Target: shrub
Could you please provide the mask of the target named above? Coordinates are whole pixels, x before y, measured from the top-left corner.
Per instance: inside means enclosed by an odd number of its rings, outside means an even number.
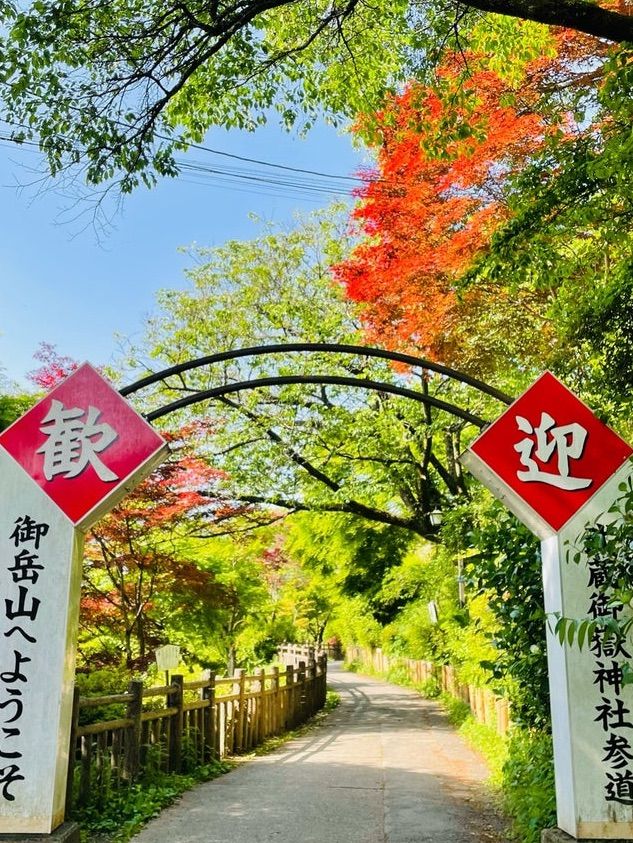
[[[81,696],[85,697],[104,696],[125,693],[131,676],[124,668],[103,668],[87,673],[77,672],[75,680]],[[79,725],[86,725],[97,722],[125,717],[125,706],[117,704],[81,709]]]
[[[512,830],[513,836],[522,843],[539,843],[541,829],[556,825],[553,755],[553,749],[551,735],[532,729],[517,729],[511,736],[508,747],[508,756],[503,768],[502,784],[505,810],[513,819]]]
[[[440,696],[441,691],[441,687],[436,677],[431,677],[423,682],[416,685],[416,689],[425,699],[434,699]]]

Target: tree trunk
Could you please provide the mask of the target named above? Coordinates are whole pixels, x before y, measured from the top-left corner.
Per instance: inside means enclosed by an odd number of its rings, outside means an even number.
[[[231,643],[228,648],[227,661],[227,676],[233,676],[234,672],[236,668],[236,647],[234,643]]]

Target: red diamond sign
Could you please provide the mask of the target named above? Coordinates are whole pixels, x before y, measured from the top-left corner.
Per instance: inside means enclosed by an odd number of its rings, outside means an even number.
[[[0,435],[0,447],[5,449],[60,508],[73,524],[86,528],[112,507],[165,457],[167,447],[164,440],[98,372],[86,363],[81,366],[35,406]]]
[[[558,531],[582,508],[633,453],[633,449],[611,429],[598,419],[590,409],[550,373],[546,372],[489,427],[474,441],[461,461],[541,537]]]

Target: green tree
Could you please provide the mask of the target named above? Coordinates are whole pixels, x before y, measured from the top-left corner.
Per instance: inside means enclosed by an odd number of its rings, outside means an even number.
[[[35,399],[32,396],[24,394],[0,394],[0,431],[3,430],[15,421],[33,405]]]
[[[212,402],[211,435],[199,445],[213,465],[224,472],[226,500],[263,506],[272,518],[294,511],[340,512],[413,531],[433,539],[436,533],[428,517],[447,495],[464,491],[464,480],[457,459],[466,424],[408,400],[336,386],[285,386],[236,393]],[[346,239],[329,210],[287,233],[269,231],[252,242],[236,242],[199,254],[204,261],[190,273],[193,290],[163,292],[159,298],[164,312],[152,323],[148,342],[161,367],[221,350],[282,341],[352,342],[360,338],[354,307],[346,301],[327,270],[346,248]],[[386,363],[357,357],[317,354],[300,358],[291,355],[273,360],[268,356],[227,361],[199,371],[184,373],[162,384],[146,406],[199,391],[214,384],[228,384],[271,374],[320,374],[362,376],[389,383],[407,383],[488,414],[493,404],[459,386],[452,387],[442,379],[395,371]]]
[[[378,109],[385,93],[396,88],[406,78],[427,73],[446,49],[462,50],[472,30],[482,25],[499,33],[487,40],[493,52],[514,55],[513,45],[530,43],[533,33],[521,32],[523,20],[575,29],[609,41],[633,40],[633,20],[624,13],[584,0],[465,0],[457,5],[428,0],[421,4],[390,0],[375,4],[359,1],[305,3],[298,0],[245,0],[238,2],[137,3],[133,0],[106,3],[81,0],[35,0],[24,9],[9,0],[2,0],[3,36],[0,46],[0,75],[4,105],[2,118],[10,124],[14,139],[36,141],[47,155],[51,173],[56,174],[69,166],[80,165],[89,183],[118,180],[124,192],[179,170],[173,153],[202,138],[211,125],[252,127],[265,121],[270,110],[278,112],[283,123],[309,125],[320,112],[332,120]],[[498,23],[498,15],[512,18],[511,28]]]

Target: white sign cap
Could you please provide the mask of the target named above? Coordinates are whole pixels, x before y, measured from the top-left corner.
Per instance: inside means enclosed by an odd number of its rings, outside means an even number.
[[[155,657],[157,665],[160,670],[172,670],[177,668],[180,662],[180,647],[176,645],[166,645],[155,650]]]

